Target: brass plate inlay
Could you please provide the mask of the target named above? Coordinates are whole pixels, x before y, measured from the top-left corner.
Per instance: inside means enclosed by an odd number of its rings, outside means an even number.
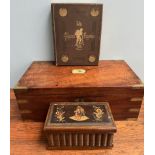
[[[73,69],[72,72],[74,74],[82,74],[86,73],[86,70],[82,69]]]
[[[132,108],[128,110],[130,111],[128,112],[139,112],[141,110],[136,108]]]
[[[90,57],[89,55],[89,62],[95,62],[96,58],[96,57],[91,55]]]
[[[140,84],[136,84],[132,86],[132,88],[137,89],[143,88],[144,86],[144,84],[142,83]]]
[[[61,17],[65,17],[67,14],[67,9],[65,8],[60,8],[59,10],[59,14]]]
[[[19,104],[23,104],[28,103],[28,100],[17,100],[18,105]]]
[[[21,110],[19,111],[23,114],[28,114],[33,112],[30,110]]]
[[[28,87],[24,86],[19,86],[19,84],[18,84],[13,88],[16,89],[28,89]]]
[[[95,17],[99,15],[99,10],[94,8],[92,8],[90,13],[91,15],[91,16]]]
[[[135,98],[131,98],[130,102],[131,101],[133,102],[136,101],[142,101],[143,100],[143,96],[141,99],[141,97],[137,98],[139,97]]]
[[[136,121],[138,119],[136,118],[128,118],[125,120],[132,121]]]
[[[62,62],[66,63],[66,62],[70,61],[69,60],[68,56],[64,55],[61,57]]]

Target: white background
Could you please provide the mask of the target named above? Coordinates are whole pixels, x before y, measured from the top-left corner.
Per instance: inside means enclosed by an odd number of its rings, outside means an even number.
[[[10,82],[12,87],[14,87],[16,83],[20,78],[32,61],[37,60],[54,60],[53,53],[52,35],[51,20],[51,0],[10,0],[11,6],[11,78]],[[144,25],[143,8],[143,0],[97,0],[99,1],[91,0],[76,0],[77,3],[83,2],[87,3],[94,2],[103,3],[103,14],[102,33],[101,44],[100,59],[123,59],[127,61],[130,66],[137,74],[142,80],[144,79],[143,62],[144,55],[143,54],[144,49],[143,44],[144,37],[143,32]],[[53,2],[73,2],[73,0],[56,0]]]

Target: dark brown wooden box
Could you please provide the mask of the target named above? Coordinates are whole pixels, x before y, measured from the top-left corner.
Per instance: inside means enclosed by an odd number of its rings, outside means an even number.
[[[125,62],[121,60],[107,60],[105,61],[100,61],[98,66],[69,66],[65,67],[61,66],[58,67],[53,64],[53,62],[33,62],[32,64],[21,78],[17,85],[14,89],[17,100],[18,105],[23,119],[29,119],[39,121],[45,121],[46,116],[49,106],[49,102],[72,102],[76,101],[95,102],[100,102],[104,101],[109,103],[115,120],[136,120],[138,116],[141,105],[143,99],[144,89],[143,84],[141,81]],[[77,71],[73,69],[85,69],[81,71],[83,72],[85,70],[85,74],[76,74],[72,73]]]
[[[101,29],[102,19],[102,4],[53,4],[51,5],[52,13],[53,28],[54,48],[56,61],[56,65],[98,65],[100,48]]]
[[[115,131],[116,133],[116,128],[110,108],[108,104],[109,103],[99,102],[80,102],[76,103],[72,102],[67,102],[63,103],[52,103],[49,109],[46,119],[44,127],[44,131],[46,136],[48,140],[48,149],[86,149],[107,148],[111,148],[113,145],[113,138]]]

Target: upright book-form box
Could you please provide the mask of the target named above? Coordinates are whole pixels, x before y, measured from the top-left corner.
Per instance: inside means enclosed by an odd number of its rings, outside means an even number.
[[[54,43],[54,48],[56,61],[56,65],[98,65],[100,46],[101,29],[102,15],[102,5],[100,4],[52,4],[51,6],[52,10],[52,14]]]

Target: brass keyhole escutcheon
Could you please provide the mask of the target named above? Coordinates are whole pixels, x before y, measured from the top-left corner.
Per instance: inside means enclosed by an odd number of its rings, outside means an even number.
[[[77,98],[73,101],[78,102],[84,102],[84,98]]]

